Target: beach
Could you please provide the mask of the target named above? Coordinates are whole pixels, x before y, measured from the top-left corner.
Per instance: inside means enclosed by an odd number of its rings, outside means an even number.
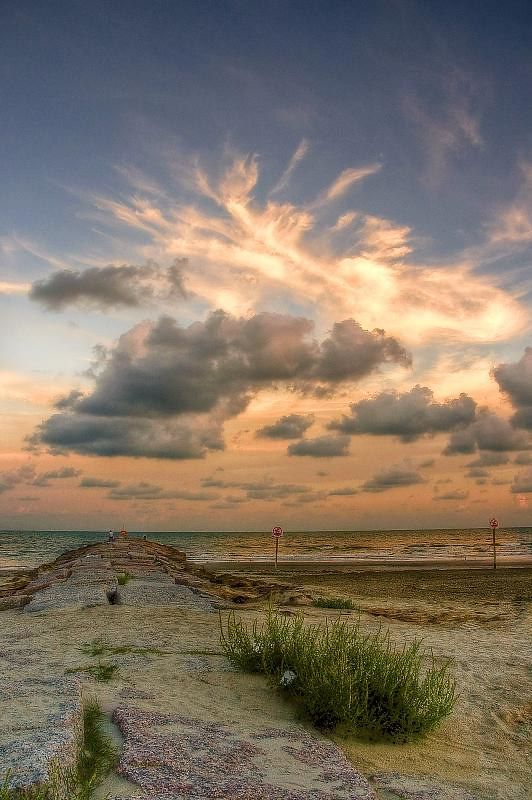
[[[318,562],[268,564],[247,563],[188,565],[182,574],[168,556],[146,556],[136,577],[119,589],[123,602],[111,605],[104,597],[93,607],[83,605],[84,592],[94,600],[98,591],[97,573],[107,582],[126,559],[107,562],[109,552],[103,544],[98,562],[78,554],[52,568],[64,575],[36,592],[25,606],[0,611],[3,673],[8,684],[45,678],[63,682],[66,670],[78,670],[93,662],[79,648],[98,638],[125,651],[113,657],[120,667],[115,679],[104,685],[82,672],[72,673],[82,681],[82,694],[98,696],[122,753],[121,770],[110,775],[99,789],[96,798],[155,798],[147,776],[127,755],[142,745],[145,752],[166,733],[167,753],[173,753],[169,770],[185,769],[206,776],[213,763],[194,758],[183,767],[167,736],[169,730],[188,748],[203,738],[226,764],[229,756],[221,744],[235,736],[234,767],[252,784],[249,753],[260,743],[265,763],[274,764],[277,757],[289,758],[282,738],[293,737],[290,753],[315,748],[315,763],[287,761],[277,769],[290,777],[278,797],[305,797],[318,788],[332,798],[344,797],[339,789],[333,791],[316,771],[321,759],[333,759],[338,776],[347,774],[341,758],[362,776],[355,798],[370,790],[378,800],[511,800],[525,800],[531,795],[528,756],[531,730],[530,681],[531,569],[353,569],[351,565]],[[450,657],[460,699],[451,717],[425,740],[403,745],[367,743],[337,732],[324,739],[296,717],[293,706],[277,694],[262,676],[235,672],[220,651],[218,607],[222,616],[232,609],[245,621],[263,620],[271,601],[288,617],[302,612],[309,623],[321,623],[339,616],[371,633],[384,624],[398,645],[420,637],[439,663]],[[321,597],[350,599],[356,610],[338,611],[313,607],[312,602]],[[80,575],[74,607],[64,574],[71,562]],[[236,785],[232,794],[212,794],[217,797],[246,798],[244,783]],[[264,771],[263,782],[280,780],[273,765]],[[35,693],[27,695],[32,716],[40,714]],[[168,572],[161,578],[153,560],[166,560]],[[46,572],[31,578],[38,587],[50,582]],[[30,590],[32,583],[18,589],[19,598]],[[235,775],[223,773],[229,786]],[[43,719],[48,707],[41,698]],[[141,742],[137,730],[147,731]],[[263,797],[257,784],[254,796]]]

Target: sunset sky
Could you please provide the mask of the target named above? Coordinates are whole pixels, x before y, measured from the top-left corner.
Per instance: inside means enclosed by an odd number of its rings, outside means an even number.
[[[218,0],[202,2],[31,2],[6,0],[1,24],[0,229],[1,384],[0,528],[105,529],[125,523],[131,530],[302,529],[350,529],[485,526],[493,514],[505,525],[530,525],[532,517],[532,48],[532,12],[527,2],[343,2]]]

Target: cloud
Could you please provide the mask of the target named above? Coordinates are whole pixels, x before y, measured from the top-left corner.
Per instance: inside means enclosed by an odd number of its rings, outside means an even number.
[[[9,295],[26,294],[30,288],[30,284],[19,282],[4,281],[0,281],[0,295]]]
[[[183,276],[183,260],[175,259],[170,267],[164,268],[152,261],[143,266],[124,265],[120,266],[92,267],[82,271],[68,270],[57,271],[47,278],[33,283],[28,296],[46,307],[49,311],[58,311],[70,305],[82,305],[106,310],[115,307],[135,307],[151,303],[157,300],[173,300],[187,297]]]
[[[409,228],[384,218],[356,211],[357,227],[345,233],[341,251],[330,245],[331,227],[325,205],[279,203],[270,198],[262,203],[254,195],[260,176],[257,157],[235,155],[218,180],[210,178],[197,162],[172,164],[173,175],[178,170],[189,201],[156,191],[145,180],[140,187],[135,182],[119,201],[101,196],[91,198],[101,224],[112,228],[113,236],[120,238],[122,232],[140,233],[149,240],[143,251],[157,260],[187,257],[195,268],[187,272],[187,289],[214,308],[222,307],[234,313],[268,307],[273,298],[277,307],[289,308],[293,302],[318,305],[323,321],[350,316],[356,308],[358,321],[366,329],[378,328],[385,319],[387,329],[415,343],[430,339],[481,342],[505,339],[525,327],[526,319],[518,299],[473,272],[475,265],[465,258],[455,265],[409,263],[408,257],[415,241]],[[376,170],[376,165],[343,171],[320,197],[320,203],[340,197],[355,181]],[[343,216],[339,230],[356,218]]]
[[[81,480],[79,486],[82,488],[115,488],[120,486],[121,482],[119,481],[87,476]]]
[[[487,410],[483,409],[479,412],[475,421],[467,428],[452,434],[444,451],[444,455],[450,455],[462,453],[474,453],[477,449],[482,450],[500,452],[531,449],[532,444],[527,434],[515,430],[508,421]]]
[[[493,452],[482,452],[477,459],[467,463],[466,466],[471,468],[499,466],[508,463],[509,459],[507,455],[503,453]]]
[[[518,453],[514,459],[514,463],[520,465],[527,465],[532,464],[532,454],[527,452],[521,452],[523,453]]]
[[[202,486],[206,488],[231,489],[237,489],[245,493],[242,497],[231,495],[224,497],[224,501],[233,503],[246,501],[270,501],[298,497],[312,497],[316,499],[324,497],[326,493],[320,492],[315,492],[304,484],[278,483],[273,479],[266,477],[262,480],[249,482],[243,481],[226,481],[209,478],[202,479]]]
[[[309,456],[317,458],[326,458],[343,456],[347,456],[350,440],[348,435],[324,435],[311,439],[303,439],[289,446],[287,451],[290,456]]]
[[[319,342],[312,337],[313,323],[307,318],[264,312],[246,319],[234,317],[222,311],[215,311],[203,322],[196,322],[185,328],[169,317],[162,317],[155,323],[142,323],[121,336],[114,350],[100,353],[100,360],[93,371],[95,390],[84,396],[75,391],[55,405],[62,411],[43,422],[30,439],[30,446],[46,445],[54,452],[74,452],[96,455],[128,455],[158,458],[201,458],[210,450],[223,450],[223,421],[243,412],[256,392],[282,383],[303,392],[318,391],[366,376],[384,363],[409,364],[409,356],[393,337],[387,337],[382,330],[365,331],[353,319],[335,323],[329,335]]]
[[[0,472],[0,494],[1,494],[9,490],[22,483],[31,483],[35,476],[35,467],[29,463],[16,469],[7,471]]]
[[[143,481],[138,483],[114,488],[108,494],[108,499],[121,500],[130,500],[134,499],[146,501],[153,501],[171,499],[179,499],[189,501],[208,501],[216,499],[219,496],[210,492],[191,492],[179,490],[167,490],[159,485]]]
[[[515,476],[510,490],[512,494],[528,493],[532,493],[532,468],[519,473]]]
[[[435,500],[449,501],[454,500],[464,500],[468,498],[469,494],[466,490],[457,490],[449,492],[435,495],[432,499]]]
[[[492,245],[497,246],[523,247],[532,243],[532,164],[523,161],[521,168],[524,179],[515,199],[507,205],[500,209],[490,228],[490,241]]]
[[[298,165],[308,153],[310,147],[309,143],[306,139],[302,139],[293,155],[292,156],[287,167],[278,181],[269,193],[270,197],[284,190],[288,185],[292,175]]]
[[[341,487],[331,490],[326,494],[329,496],[352,496],[358,494],[358,490],[352,487]]]
[[[532,431],[532,347],[527,347],[521,359],[515,363],[501,363],[492,370],[493,376],[497,382],[501,391],[507,395],[516,411],[511,420],[512,425]]]
[[[263,427],[257,430],[256,437],[264,437],[274,439],[297,439],[303,436],[307,429],[312,426],[314,419],[313,415],[290,414],[282,417],[272,424]]]
[[[479,118],[474,109],[480,95],[478,88],[469,76],[454,66],[445,70],[446,80],[442,81],[439,87],[435,85],[436,101],[430,104],[422,102],[419,97],[408,97],[405,103],[405,110],[410,120],[415,124],[426,151],[426,162],[425,178],[429,185],[435,186],[440,184],[446,176],[449,164],[469,148],[482,146],[483,142],[480,132]]]
[[[372,163],[361,167],[344,169],[325,191],[321,193],[311,206],[320,206],[340,198],[355,184],[369,176],[378,173],[382,168],[382,164],[378,163]]]
[[[421,475],[416,471],[408,466],[398,465],[382,470],[378,472],[369,480],[362,485],[362,491],[377,493],[387,491],[391,489],[425,483]]]
[[[398,436],[403,442],[412,442],[424,435],[433,435],[440,432],[452,430],[471,423],[475,417],[476,402],[464,393],[457,398],[440,403],[433,401],[433,392],[429,388],[417,385],[409,391],[401,394],[394,391],[385,391],[370,399],[360,401],[351,405],[351,414],[329,424],[328,428],[355,435],[366,434],[381,436]]]
[[[31,485],[42,486],[46,486],[50,485],[50,480],[65,479],[81,476],[82,470],[71,467],[65,467],[58,470],[53,470],[41,473],[31,481]]]
[[[489,477],[489,473],[487,470],[480,467],[472,467],[466,474],[465,472],[465,477],[476,478],[484,478]]]

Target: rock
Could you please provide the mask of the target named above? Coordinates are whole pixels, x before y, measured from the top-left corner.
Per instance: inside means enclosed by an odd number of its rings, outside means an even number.
[[[0,598],[0,611],[5,610],[24,607],[31,599],[31,595],[22,594],[18,595],[14,595]]]

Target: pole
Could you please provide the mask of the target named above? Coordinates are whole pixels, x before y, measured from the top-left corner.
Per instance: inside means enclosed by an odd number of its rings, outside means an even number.
[[[493,569],[496,570],[496,541],[495,536],[496,528],[492,526],[493,542]]]
[[[278,550],[279,538],[277,535],[275,538],[275,567],[277,570],[278,558]]]

